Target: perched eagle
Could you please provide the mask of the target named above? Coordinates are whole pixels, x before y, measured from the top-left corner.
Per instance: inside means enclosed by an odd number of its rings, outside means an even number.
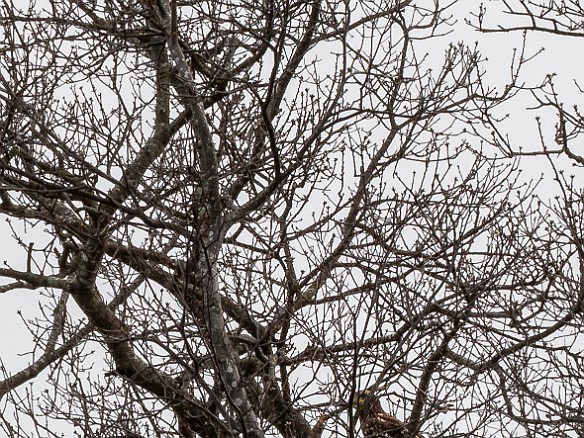
[[[378,398],[368,390],[356,392],[353,399],[353,406],[355,406],[357,415],[358,415],[363,433],[366,438],[404,438],[409,437],[407,425],[393,416],[384,411]],[[415,438],[423,438],[422,434],[417,434]]]

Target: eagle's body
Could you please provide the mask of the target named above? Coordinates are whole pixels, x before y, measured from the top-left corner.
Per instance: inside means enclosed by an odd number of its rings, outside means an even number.
[[[362,432],[366,438],[405,438],[409,436],[407,425],[393,416],[384,411],[378,398],[370,394],[370,391],[365,390],[355,394],[353,403],[356,409],[361,425]],[[415,438],[423,438],[421,434],[417,434]]]

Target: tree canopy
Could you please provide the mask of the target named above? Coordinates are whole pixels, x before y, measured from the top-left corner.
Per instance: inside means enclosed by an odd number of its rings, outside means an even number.
[[[0,12],[0,238],[3,244],[1,273],[0,432],[7,437],[362,437],[353,394],[366,388],[412,437],[500,437],[581,436],[584,431],[582,336],[584,304],[584,202],[580,172],[584,160],[579,148],[583,123],[578,107],[565,104],[581,93],[576,70],[571,95],[559,92],[554,69],[535,71],[530,67],[538,51],[529,42],[545,34],[549,41],[583,36],[584,11],[577,1],[504,0],[481,6],[436,0],[257,0],[46,0],[27,4],[5,0]],[[496,34],[525,36],[512,53],[487,59],[480,50]],[[505,76],[488,76],[493,64],[504,65]],[[457,39],[459,28],[480,41]],[[529,108],[529,125],[515,121]]]

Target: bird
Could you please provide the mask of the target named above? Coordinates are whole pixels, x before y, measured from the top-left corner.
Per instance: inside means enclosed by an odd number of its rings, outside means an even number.
[[[353,397],[353,405],[360,421],[362,430],[365,438],[407,438],[411,436],[408,432],[407,424],[401,421],[383,410],[379,398],[369,390],[367,389],[355,393]],[[414,438],[423,438],[423,435],[417,433]]]

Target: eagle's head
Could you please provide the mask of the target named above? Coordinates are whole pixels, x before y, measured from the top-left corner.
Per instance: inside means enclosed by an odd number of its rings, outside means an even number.
[[[383,412],[379,399],[369,388],[364,390],[355,392],[352,400],[352,404],[355,408],[359,417],[367,416],[381,412]]]

